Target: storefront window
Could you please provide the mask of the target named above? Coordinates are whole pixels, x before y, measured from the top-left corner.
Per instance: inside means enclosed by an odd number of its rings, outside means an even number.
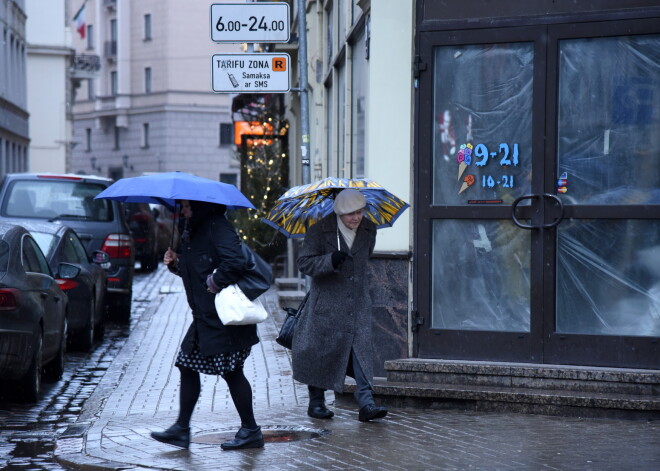
[[[481,203],[510,203],[517,197],[530,192],[531,184],[532,95],[533,77],[533,45],[529,43],[511,43],[507,44],[440,47],[435,48],[434,104],[433,201],[435,205]]]
[[[660,97],[660,35],[564,40],[560,42],[560,59],[558,116],[558,192],[565,203],[598,204],[660,204]]]
[[[521,231],[509,220],[498,221],[434,220],[433,225],[432,283],[432,327],[444,329],[519,332],[528,332],[530,327],[530,240],[528,231]]]

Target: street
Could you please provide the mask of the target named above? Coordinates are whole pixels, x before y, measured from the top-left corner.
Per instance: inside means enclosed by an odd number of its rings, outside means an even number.
[[[35,404],[27,404],[19,402],[11,395],[11,391],[3,391],[0,396],[0,469],[7,470],[60,470],[64,469],[54,458],[55,440],[72,424],[78,422],[84,405],[95,390],[113,360],[128,338],[131,327],[110,321],[106,323],[104,337],[90,353],[68,351],[65,369],[62,378],[56,382],[44,382],[40,400]],[[134,283],[136,294],[140,292],[149,275],[136,272]],[[142,314],[149,301],[138,298],[134,304],[134,312],[136,317]]]
[[[193,443],[188,451],[153,441],[148,433],[165,428],[174,421],[178,407],[178,373],[171,365],[190,318],[180,280],[161,266],[153,273],[138,275],[135,281],[134,310],[130,327],[109,326],[106,337],[91,355],[70,354],[64,378],[55,384],[49,384],[41,401],[32,407],[3,401],[0,405],[0,467],[5,470],[120,469],[233,470],[309,469],[322,470],[461,470],[465,469],[504,470],[548,469],[553,470],[656,470],[660,461],[660,426],[657,422],[610,419],[586,419],[503,413],[477,413],[454,410],[392,409],[386,419],[368,423],[357,422],[357,410],[331,405],[337,415],[331,420],[310,419],[306,414],[307,389],[292,380],[289,353],[273,341],[284,314],[277,306],[277,294],[273,289],[264,295],[264,303],[272,316],[258,327],[261,340],[246,362],[246,375],[252,383],[256,416],[267,442],[264,449],[222,452],[218,443],[232,437],[240,424],[222,379],[203,376],[201,397],[192,419]]]

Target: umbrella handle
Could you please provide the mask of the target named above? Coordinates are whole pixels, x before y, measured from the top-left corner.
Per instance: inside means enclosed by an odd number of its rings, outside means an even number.
[[[339,251],[341,250],[340,245],[339,226],[338,228],[337,226],[337,250]]]
[[[174,241],[174,234],[176,229],[177,211],[177,203],[175,199],[174,211],[173,216],[173,225],[171,237],[170,246],[174,251],[177,248],[173,247]]]

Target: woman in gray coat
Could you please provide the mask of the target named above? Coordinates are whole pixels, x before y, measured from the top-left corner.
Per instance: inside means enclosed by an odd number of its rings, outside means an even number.
[[[292,344],[292,355],[294,379],[308,385],[309,393],[308,415],[314,418],[330,418],[335,414],[325,407],[325,389],[342,392],[346,374],[355,378],[357,385],[355,396],[359,409],[359,421],[365,421],[385,417],[387,409],[375,405],[372,386],[373,377],[372,314],[366,274],[367,264],[375,246],[376,228],[372,222],[364,218],[363,211],[366,205],[365,197],[356,189],[345,189],[337,195],[334,202],[334,212],[309,228],[306,234],[301,253],[297,261],[299,270],[312,278],[309,298],[296,327]]]

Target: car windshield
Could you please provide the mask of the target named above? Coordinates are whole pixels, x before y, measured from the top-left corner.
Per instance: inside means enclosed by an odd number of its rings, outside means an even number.
[[[32,231],[30,232],[44,254],[48,257],[52,248],[53,248],[57,241],[57,238],[52,234],[40,232]]]
[[[6,203],[2,210],[4,217],[21,217],[47,219],[52,221],[60,219],[81,219],[95,221],[112,221],[112,208],[109,200],[95,199],[93,198],[106,188],[103,185],[80,181],[40,179],[36,180],[17,180],[8,190],[8,195],[5,199]]]
[[[0,241],[0,273],[6,273],[8,268],[9,256],[9,244],[5,241]]]

